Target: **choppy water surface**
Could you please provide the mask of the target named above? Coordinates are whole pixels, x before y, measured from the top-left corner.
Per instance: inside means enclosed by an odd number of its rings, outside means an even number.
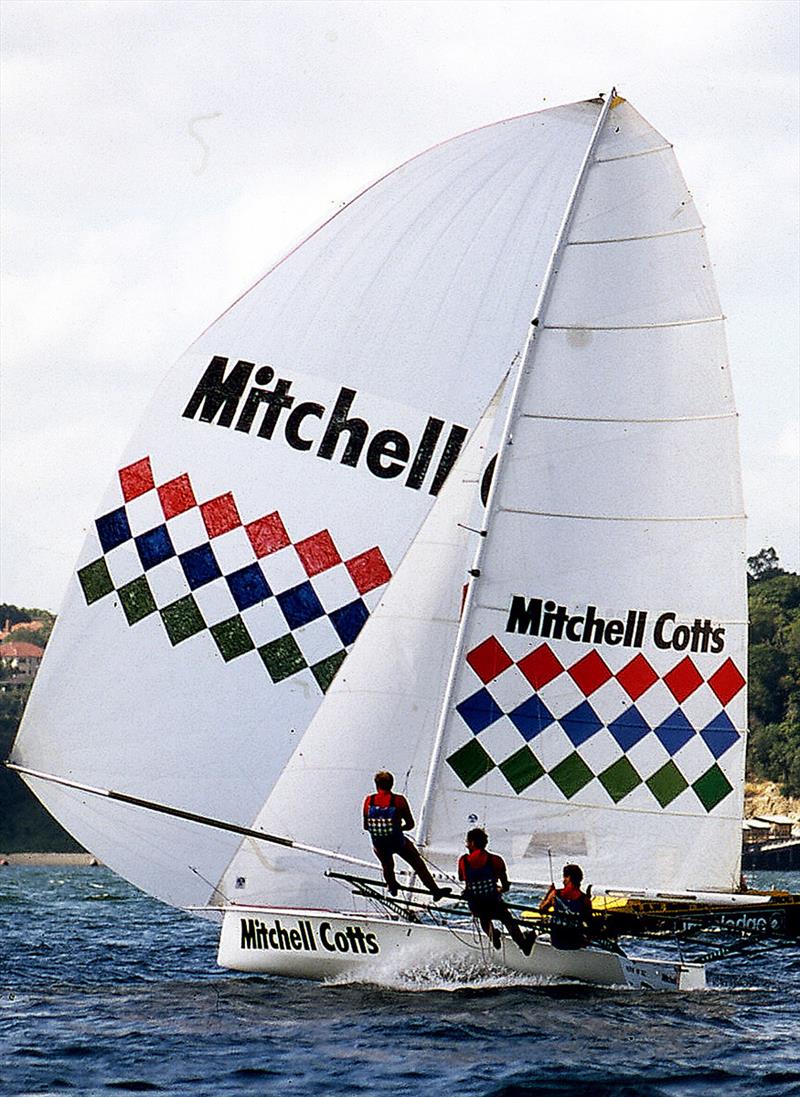
[[[789,1097],[800,1093],[800,948],[767,949],[726,961],[710,969],[711,990],[674,995],[481,979],[464,982],[450,972],[428,972],[385,986],[354,984],[326,985],[224,972],[215,966],[216,927],[156,904],[102,868],[0,868],[0,1093],[7,1095],[162,1091],[174,1095],[291,1094],[300,1096],[375,1092],[503,1097],[544,1094],[556,1097],[703,1097],[713,1094]],[[800,873],[779,881],[793,890],[800,890]]]

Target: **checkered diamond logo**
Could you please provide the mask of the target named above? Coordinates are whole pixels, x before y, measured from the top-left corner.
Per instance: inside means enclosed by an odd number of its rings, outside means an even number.
[[[255,518],[241,514],[232,491],[200,500],[186,471],[159,483],[148,456],[119,471],[120,504],[95,520],[99,555],[76,574],[88,606],[116,592],[125,620],[131,627],[157,614],[173,647],[206,633],[225,663],[257,653],[270,679],[277,684],[307,669],[322,692],[326,692],[370,614],[362,596],[380,588],[391,578],[391,571],[378,545],[344,560],[329,529],[319,530],[294,542],[277,510]],[[315,581],[326,587],[322,598],[317,594]],[[327,633],[322,644],[315,622]]]
[[[727,659],[705,680],[692,658],[683,655],[661,675],[641,652],[615,668],[595,650],[566,662],[545,642],[515,661],[497,637],[489,636],[465,654],[466,663],[484,686],[455,705],[473,738],[449,756],[448,763],[465,784],[497,767],[517,796],[545,775],[566,799],[572,799],[595,778],[612,803],[620,803],[643,784],[663,810],[691,787],[705,811],[712,812],[733,789],[716,761],[742,741],[724,706],[742,690],[745,680],[731,659]],[[508,731],[513,726],[523,743],[509,754]],[[709,722],[714,698],[723,706]],[[563,675],[570,684],[556,682]]]

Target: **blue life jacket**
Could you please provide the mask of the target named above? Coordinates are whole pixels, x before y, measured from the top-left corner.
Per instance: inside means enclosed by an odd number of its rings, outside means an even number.
[[[396,796],[390,793],[390,804],[384,807],[377,805],[375,801],[377,793],[369,797],[369,804],[366,814],[366,826],[374,845],[384,848],[395,847],[402,843],[404,836],[401,825],[401,821],[396,802]]]
[[[584,920],[586,909],[586,898],[574,899],[567,899],[557,890],[553,911],[551,917],[551,943],[556,949],[567,950],[583,948],[588,942],[587,934]]]
[[[490,898],[494,898],[498,896],[497,884],[499,879],[493,857],[487,853],[485,865],[477,868],[472,865],[468,856],[464,859],[465,885],[464,891],[467,899],[473,899],[484,900]]]

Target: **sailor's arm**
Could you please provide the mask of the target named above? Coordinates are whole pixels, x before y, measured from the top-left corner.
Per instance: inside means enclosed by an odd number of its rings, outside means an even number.
[[[551,884],[549,889],[542,901],[540,903],[538,908],[540,912],[545,912],[554,904],[556,892],[555,884]]]
[[[406,831],[413,829],[415,822],[408,803],[405,797],[397,795],[397,807],[401,830]]]

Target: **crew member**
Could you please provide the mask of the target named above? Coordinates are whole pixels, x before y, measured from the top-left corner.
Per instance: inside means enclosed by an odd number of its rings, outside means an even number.
[[[379,771],[375,776],[376,793],[366,796],[363,806],[363,827],[370,834],[374,852],[381,864],[389,895],[397,896],[399,888],[394,871],[394,855],[399,856],[409,864],[436,901],[452,893],[450,888],[440,888],[435,882],[416,847],[404,833],[414,827],[414,820],[407,801],[404,796],[391,792],[394,781],[393,775],[386,771]]]
[[[563,888],[557,889],[553,883],[538,908],[542,913],[552,909],[551,924],[551,943],[556,949],[569,950],[585,947],[589,942],[589,928],[591,920],[591,898],[580,888],[583,878],[583,873],[580,867],[574,864],[566,864],[563,870]]]
[[[473,915],[478,921],[496,949],[501,948],[501,934],[493,924],[494,919],[506,926],[512,938],[526,956],[530,954],[536,936],[532,931],[524,935],[500,894],[510,889],[505,861],[499,856],[487,851],[488,839],[486,832],[480,828],[474,828],[466,834],[466,845],[469,852],[461,857],[458,864],[458,875],[465,885],[463,894]]]

